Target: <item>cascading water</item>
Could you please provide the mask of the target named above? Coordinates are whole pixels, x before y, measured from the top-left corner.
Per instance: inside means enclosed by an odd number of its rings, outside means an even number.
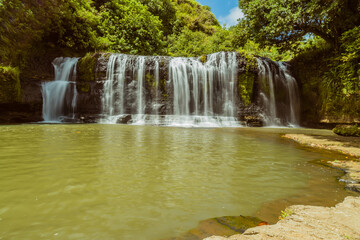
[[[55,73],[55,81],[50,82],[42,83],[43,109],[43,118],[45,122],[60,122],[67,117],[74,119],[75,117],[75,112],[77,96],[76,83],[75,85],[76,77],[76,65],[79,58],[66,58],[60,57],[55,59],[52,63],[54,67]]]
[[[128,60],[127,55],[119,54],[114,54],[109,57],[106,76],[107,78],[104,84],[104,93],[102,99],[102,111],[105,116],[110,117],[116,115],[125,113],[124,105],[125,83],[125,74]]]
[[[145,57],[141,56],[134,58],[124,54],[112,54],[109,58],[106,75],[106,80],[104,84],[104,92],[102,98],[102,111],[103,117],[101,122],[106,123],[116,123],[128,114],[133,114],[132,119],[133,123],[143,124],[146,102],[144,91],[145,67]]]
[[[171,125],[212,127],[219,126],[239,126],[236,117],[236,95],[234,86],[237,78],[237,70],[236,53],[229,53],[221,52],[208,55],[207,63],[203,64],[198,59],[180,58],[175,58],[170,61],[169,68],[169,80],[173,85],[174,93],[173,116],[167,116],[167,122]]]
[[[281,62],[277,63],[267,59],[257,59],[258,63],[260,81],[261,91],[260,95],[262,104],[264,108],[264,121],[267,126],[289,126],[294,127],[299,126],[300,104],[297,82],[290,74],[287,64]]]
[[[159,109],[161,107],[160,100],[160,94],[159,87],[160,81],[159,64],[159,60],[157,59],[155,59],[155,72],[154,70],[155,78],[155,100],[153,103],[153,109],[152,113],[156,116],[155,123],[156,124],[160,124]]]
[[[140,56],[136,58],[136,61],[134,71],[134,76],[137,76],[137,115],[135,119],[135,123],[139,124],[143,124],[144,122],[145,104],[144,84],[145,72],[145,58],[144,56]]]
[[[244,74],[242,62],[237,59],[242,57],[236,52],[221,52],[208,55],[204,64],[199,58],[182,58],[139,56],[120,54],[111,54],[108,61],[102,97],[102,117],[101,122],[106,123],[148,124],[174,126],[197,127],[240,126],[238,119],[247,119],[243,116],[259,117],[260,106],[263,110],[262,118],[266,126],[299,126],[299,99],[297,83],[291,75],[287,63],[279,63],[263,58],[257,59],[259,81],[255,81],[254,90],[250,97],[260,105],[251,104],[250,108],[242,104],[242,96],[240,96],[238,74]]]
[[[214,111],[213,107],[216,107],[216,113],[220,114],[226,117],[231,118],[235,117],[235,108],[236,104],[235,97],[236,93],[234,87],[237,80],[238,72],[238,66],[236,57],[236,53],[228,53],[226,57],[225,51],[220,53],[214,54],[209,55],[209,58],[206,64],[209,74],[209,86],[210,112]],[[217,94],[217,98],[213,99],[213,94]]]
[[[235,88],[237,77],[237,68],[236,53],[228,53],[222,52],[209,55],[208,60],[204,65],[199,59],[191,58],[172,58],[168,63],[167,69],[168,75],[162,77],[168,80],[160,80],[160,66],[161,58],[157,57],[131,56],[120,54],[114,54],[110,56],[107,67],[107,76],[104,85],[104,92],[102,98],[102,109],[103,117],[101,122],[107,123],[128,122],[135,124],[148,124],[213,127],[218,126],[240,126],[236,120],[236,95]]]

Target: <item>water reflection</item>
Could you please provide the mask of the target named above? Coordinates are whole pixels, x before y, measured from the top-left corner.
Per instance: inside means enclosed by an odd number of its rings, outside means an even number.
[[[197,225],[199,220],[217,216],[232,215],[253,215],[262,204],[281,198],[289,198],[307,189],[307,181],[323,177],[310,169],[315,167],[305,162],[319,157],[319,154],[309,153],[278,142],[275,136],[265,139],[249,134],[240,134],[234,129],[196,129],[118,125],[22,125],[22,126],[0,126],[0,215],[1,221],[0,238],[9,239],[67,238],[82,239],[158,239],[177,235]],[[318,181],[318,188],[329,188],[326,182]],[[339,191],[339,196],[346,195],[345,191]]]

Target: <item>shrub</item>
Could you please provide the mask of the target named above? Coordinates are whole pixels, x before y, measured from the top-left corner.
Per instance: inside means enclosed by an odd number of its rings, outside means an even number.
[[[333,132],[339,135],[344,136],[351,136],[360,137],[360,129],[356,123],[354,126],[348,126],[344,125],[340,126],[336,126],[333,130]]]

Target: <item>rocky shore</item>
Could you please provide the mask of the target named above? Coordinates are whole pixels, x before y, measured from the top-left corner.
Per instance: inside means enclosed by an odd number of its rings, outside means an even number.
[[[343,202],[338,204],[334,207],[322,207],[316,206],[294,205],[287,208],[282,212],[281,220],[273,225],[269,225],[259,226],[247,229],[243,234],[239,234],[228,237],[214,236],[204,239],[209,240],[223,240],[227,239],[234,240],[257,239],[325,239],[360,239],[360,197],[347,197]],[[324,163],[329,166],[343,170],[346,174],[339,180],[346,183],[347,188],[356,192],[360,192],[360,138],[338,136],[334,134],[317,135],[307,134],[284,134],[283,137],[294,141],[302,146],[311,148],[315,150],[324,150],[345,155],[340,159]]]
[[[347,155],[344,159],[335,160],[326,162],[327,165],[333,167],[343,170],[346,174],[339,180],[346,183],[348,189],[355,191],[360,193],[360,160],[359,162],[360,154],[360,139],[355,137],[346,137],[335,135],[327,135],[325,136],[319,135],[291,134],[284,134],[283,137],[294,141],[304,146],[313,148],[317,149],[330,151]]]
[[[283,215],[284,219],[280,220],[276,225],[264,225],[248,229],[242,234],[232,236],[228,238],[219,236],[213,236],[205,239],[208,240],[223,240],[227,239],[232,240],[263,239],[296,240],[295,239],[309,240],[318,239],[360,239],[360,197],[347,197],[343,202],[338,204],[334,207],[324,207],[297,205],[292,206],[283,211]]]

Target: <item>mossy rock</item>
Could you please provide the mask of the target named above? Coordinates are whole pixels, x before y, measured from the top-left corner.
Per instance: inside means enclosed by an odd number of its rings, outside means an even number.
[[[247,106],[251,104],[252,97],[253,93],[253,89],[254,83],[256,76],[254,73],[250,72],[244,72],[239,75],[238,88],[241,99],[244,105]]]
[[[215,218],[216,221],[224,226],[229,228],[230,229],[239,233],[243,233],[249,228],[255,227],[264,222],[258,218],[249,216],[224,216],[226,217]]]
[[[207,55],[203,55],[200,57],[200,60],[204,65],[207,61]]]
[[[246,71],[257,71],[258,67],[257,58],[254,56],[245,51],[239,51],[240,59],[239,58],[240,63],[245,65],[246,69]]]
[[[233,235],[238,234],[244,233],[247,229],[258,226],[262,225],[266,225],[267,223],[255,217],[243,216],[225,216],[223,217],[213,218],[201,221],[196,228],[192,229],[186,233],[181,235],[177,237],[171,238],[171,240],[199,240],[215,235],[228,237]]]
[[[76,87],[77,87],[77,91],[79,92],[88,93],[90,90],[90,84],[88,83],[80,82],[82,83],[78,83]]]
[[[151,74],[151,73],[146,73],[145,78],[145,79],[149,86],[154,87],[152,88],[156,87],[156,84],[154,75]]]
[[[89,53],[79,60],[77,64],[78,76],[78,81],[85,82],[95,81],[95,67],[97,60],[98,55],[97,54]]]
[[[8,66],[0,66],[0,103],[9,103],[20,102],[21,100],[21,86],[19,76],[19,69]]]
[[[112,54],[113,53],[108,52],[106,53],[104,53],[103,56],[105,60],[109,60],[109,59]]]
[[[360,129],[356,123],[354,126],[343,125],[337,126],[333,129],[333,132],[336,134],[343,136],[347,136],[360,137]]]

